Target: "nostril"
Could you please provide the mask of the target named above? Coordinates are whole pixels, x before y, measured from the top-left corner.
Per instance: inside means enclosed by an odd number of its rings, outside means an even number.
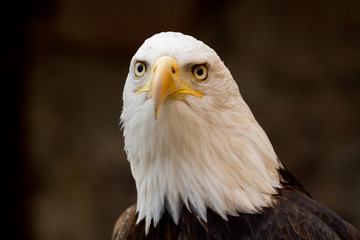
[[[171,65],[171,70],[174,75],[176,72],[175,68],[172,66]]]

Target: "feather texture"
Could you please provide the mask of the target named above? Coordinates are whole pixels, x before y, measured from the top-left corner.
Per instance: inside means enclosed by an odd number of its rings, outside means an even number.
[[[207,209],[207,222],[202,221],[197,215],[189,211],[184,207],[178,224],[174,223],[170,215],[166,212],[156,228],[151,227],[147,236],[145,236],[145,225],[144,220],[135,225],[136,217],[136,209],[135,205],[130,208],[119,219],[114,229],[113,240],[148,239],[217,239],[257,239],[261,240],[272,239],[310,239],[314,240],[323,239],[360,239],[360,235],[353,226],[344,221],[329,209],[315,201],[305,192],[300,190],[301,186],[292,187],[292,184],[287,184],[274,196],[275,204],[271,207],[262,208],[260,212],[256,214],[239,213],[239,216],[228,216],[228,221],[225,220],[211,209]],[[284,182],[291,183],[290,181],[284,180]],[[281,171],[287,174],[283,168]]]

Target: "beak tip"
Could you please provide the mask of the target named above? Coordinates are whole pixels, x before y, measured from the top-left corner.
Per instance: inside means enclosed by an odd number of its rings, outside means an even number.
[[[157,108],[154,108],[154,119],[157,120],[159,116],[159,110],[161,109]]]

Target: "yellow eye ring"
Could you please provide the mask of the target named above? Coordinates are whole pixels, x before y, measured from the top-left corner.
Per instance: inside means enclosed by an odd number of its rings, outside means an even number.
[[[135,63],[134,72],[136,77],[141,77],[145,74],[146,70],[146,64],[144,62],[138,61]]]
[[[205,64],[201,64],[199,65],[195,65],[192,70],[192,73],[195,78],[196,79],[200,81],[203,81],[207,79],[208,74],[208,70]]]

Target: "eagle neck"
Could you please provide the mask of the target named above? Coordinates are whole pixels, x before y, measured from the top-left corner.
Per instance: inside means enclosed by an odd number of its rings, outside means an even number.
[[[127,119],[123,113],[122,120],[124,125],[125,147],[136,184],[138,194],[137,201],[138,223],[145,218],[146,232],[149,228],[152,221],[155,227],[165,211],[169,212],[175,223],[178,223],[183,205],[206,222],[207,218],[206,212],[208,207],[226,220],[228,215],[235,216],[241,213],[254,213],[259,212],[261,208],[272,205],[272,195],[276,193],[276,188],[280,187],[278,172],[279,165],[274,151],[265,133],[258,124],[245,103],[241,100],[242,108],[241,112],[228,111],[218,112],[216,117],[211,117],[208,111],[201,114],[195,114],[197,111],[178,101],[167,101],[164,105],[158,120],[153,120],[153,112],[144,107],[143,112],[146,120],[134,118]]]

